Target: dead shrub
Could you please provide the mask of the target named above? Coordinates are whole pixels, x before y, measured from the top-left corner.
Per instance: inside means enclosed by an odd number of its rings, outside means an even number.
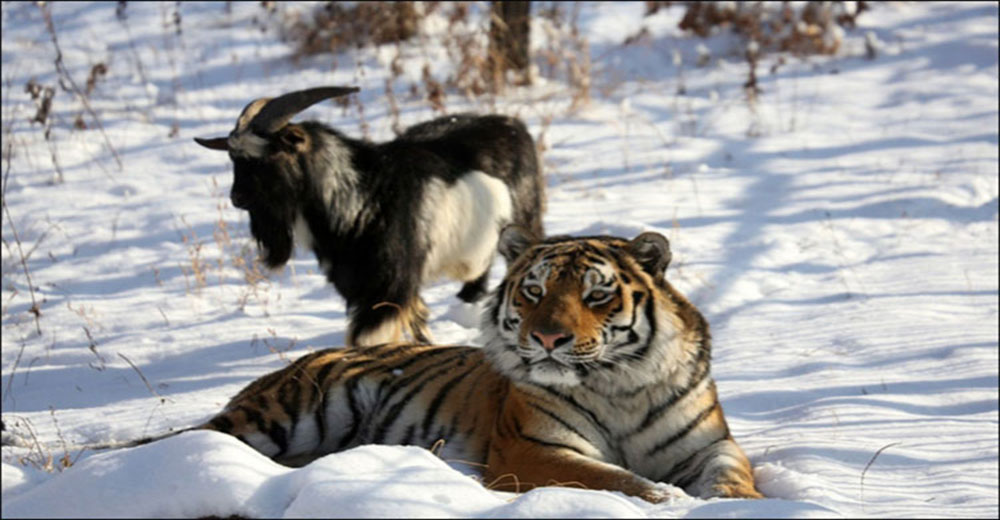
[[[303,17],[295,13],[296,18],[285,22],[284,37],[295,44],[297,58],[323,53],[336,53],[346,49],[404,41],[414,36],[424,15],[423,11],[417,9],[412,1],[394,2],[359,2],[349,6],[339,2],[327,2]]]
[[[783,51],[799,56],[836,53],[841,44],[843,36],[842,27],[853,28],[860,13],[869,9],[867,2],[807,2],[800,4],[785,2],[685,2],[686,11],[679,25],[681,29],[705,37],[725,28],[730,28],[750,41],[756,42],[761,53],[769,51]],[[647,2],[647,16],[653,14],[671,2]]]

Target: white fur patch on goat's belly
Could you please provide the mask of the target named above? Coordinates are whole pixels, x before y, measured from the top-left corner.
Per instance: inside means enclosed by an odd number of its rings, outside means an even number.
[[[501,226],[511,221],[512,203],[509,189],[504,182],[479,171],[472,171],[462,176],[450,186],[437,179],[431,180],[425,194],[421,212],[421,223],[430,227],[425,231],[430,248],[424,270],[424,281],[430,281],[443,276],[462,281],[470,281],[482,274],[489,266],[495,251]]]

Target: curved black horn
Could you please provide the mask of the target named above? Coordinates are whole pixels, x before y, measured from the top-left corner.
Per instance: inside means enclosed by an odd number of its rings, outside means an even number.
[[[286,125],[291,118],[298,113],[312,105],[326,99],[347,95],[359,91],[359,87],[320,87],[285,94],[269,101],[252,120],[249,126],[252,131],[259,135],[270,135]]]
[[[215,150],[220,150],[224,151],[228,150],[228,139],[225,137],[207,139],[196,137],[193,139],[199,144],[204,147]]]

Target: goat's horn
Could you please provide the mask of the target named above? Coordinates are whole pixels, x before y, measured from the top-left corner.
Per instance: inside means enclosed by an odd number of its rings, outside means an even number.
[[[210,149],[217,150],[228,150],[228,139],[225,137],[206,139],[195,137],[194,140],[200,145]]]
[[[361,89],[357,87],[320,87],[285,94],[269,101],[259,112],[250,123],[249,127],[255,133],[262,136],[270,135],[285,126],[292,117],[314,104],[326,99],[338,97],[357,92]]]

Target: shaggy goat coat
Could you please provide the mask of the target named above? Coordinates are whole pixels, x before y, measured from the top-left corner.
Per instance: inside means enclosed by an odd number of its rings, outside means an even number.
[[[346,301],[350,320],[347,343],[357,345],[372,345],[401,339],[406,330],[419,342],[431,341],[426,325],[427,310],[418,293],[421,286],[442,276],[466,282],[458,296],[471,303],[483,295],[501,227],[512,222],[542,234],[543,189],[534,144],[524,125],[515,118],[497,115],[453,115],[416,125],[393,141],[378,144],[351,138],[334,129],[314,121],[291,124],[259,121],[262,117],[273,116],[271,106],[291,97],[325,89],[297,92],[271,100],[257,100],[247,106],[228,139],[198,140],[208,148],[227,149],[234,164],[233,205],[249,212],[251,232],[259,244],[263,261],[272,269],[284,265],[291,256],[296,242],[314,252],[324,273]]]

